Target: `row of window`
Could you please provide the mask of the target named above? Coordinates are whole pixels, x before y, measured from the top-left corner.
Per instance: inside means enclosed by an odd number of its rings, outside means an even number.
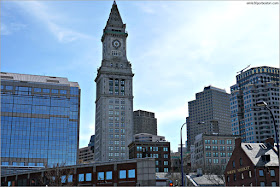
[[[17,162],[12,162],[12,166],[25,166],[25,164],[28,166],[44,166],[44,163],[31,163]],[[9,162],[1,162],[1,166],[8,166],[9,164]]]
[[[40,88],[33,88],[34,92],[37,93],[50,93],[59,94],[57,93],[63,94],[67,94],[68,91],[66,90],[60,89],[56,89]],[[32,89],[31,87],[24,87],[16,86],[15,89],[16,93],[20,93],[25,94],[24,92],[28,92],[31,93]],[[79,89],[77,88],[71,88],[70,90],[70,94],[73,95],[79,95]],[[13,86],[9,85],[3,86],[5,85],[1,85],[1,90],[6,90],[4,89],[12,91],[14,88]]]
[[[219,150],[218,147],[219,146],[212,146],[212,150],[215,151]],[[231,146],[227,146],[227,150],[228,151],[232,151],[233,149],[233,147]],[[225,150],[226,147],[224,146],[220,146],[220,151],[225,151],[226,149]],[[211,146],[205,146],[205,150],[211,150]]]
[[[232,140],[227,140],[226,142],[229,146],[230,145],[233,143]],[[205,144],[211,144],[211,140],[205,140]],[[212,144],[218,144],[218,140],[212,140]],[[219,140],[220,145],[221,144],[225,144],[225,141],[226,140]]]

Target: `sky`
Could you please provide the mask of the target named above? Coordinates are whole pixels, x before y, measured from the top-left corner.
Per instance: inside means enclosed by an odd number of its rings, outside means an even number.
[[[195,99],[195,93],[203,91],[204,87],[211,85],[225,90],[229,93],[230,86],[234,84],[236,73],[248,65],[252,67],[265,66],[279,67],[279,5],[250,5],[245,1],[116,1],[123,21],[127,26],[127,56],[132,65],[133,75],[134,110],[143,110],[154,112],[158,123],[158,135],[165,136],[167,140],[171,142],[171,149],[176,152],[180,139],[180,129],[188,114],[188,102]],[[80,147],[87,146],[91,135],[95,134],[95,110],[96,86],[94,80],[97,74],[97,68],[101,65],[102,49],[101,37],[112,6],[113,1],[53,1],[1,1],[1,72],[19,73],[62,77],[66,77],[71,81],[78,82],[81,89]],[[184,133],[182,141],[186,141],[186,133]]]

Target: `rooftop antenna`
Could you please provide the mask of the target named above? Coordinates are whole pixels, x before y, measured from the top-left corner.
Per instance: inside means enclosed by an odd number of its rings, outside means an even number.
[[[249,68],[251,64],[249,65],[245,68],[240,71],[236,72],[242,74],[245,69]]]

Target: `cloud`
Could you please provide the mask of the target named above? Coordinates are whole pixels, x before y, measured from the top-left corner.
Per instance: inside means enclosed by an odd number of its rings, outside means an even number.
[[[95,134],[95,125],[93,124],[89,124],[88,126],[82,125],[82,122],[80,125],[80,132],[79,141],[80,147],[83,147],[87,146],[90,140],[91,135]]]
[[[1,23],[1,35],[9,35],[13,33],[21,30],[25,28],[27,26],[24,24],[16,23],[12,23],[4,24],[6,23]]]
[[[75,41],[81,39],[92,39],[92,37],[88,35],[78,32],[66,27],[63,27],[62,24],[65,20],[63,18],[59,13],[52,10],[50,10],[52,9],[41,2],[35,1],[26,1],[24,2],[16,1],[14,2],[18,5],[28,13],[38,20],[47,27],[50,32],[56,37],[59,42],[63,43],[67,43]]]

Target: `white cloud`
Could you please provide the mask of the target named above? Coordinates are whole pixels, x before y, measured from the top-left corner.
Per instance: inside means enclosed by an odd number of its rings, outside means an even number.
[[[1,35],[9,35],[13,33],[21,30],[25,28],[27,26],[24,24],[16,23],[12,23],[4,24],[6,23],[1,23]]]
[[[95,126],[94,124],[90,124],[86,126],[84,122],[83,125],[81,122],[80,127],[80,131],[79,142],[80,146],[78,147],[83,147],[87,146],[90,140],[91,135],[95,134]]]
[[[74,41],[81,39],[92,39],[92,37],[82,33],[73,30],[69,28],[65,27],[62,26],[61,22],[63,22],[63,16],[60,16],[58,12],[53,11],[50,7],[46,6],[43,2],[33,1],[25,1],[23,2],[19,1],[15,1],[15,3],[16,3],[27,12],[37,19],[48,28],[49,31],[56,37],[59,42],[66,43]]]

